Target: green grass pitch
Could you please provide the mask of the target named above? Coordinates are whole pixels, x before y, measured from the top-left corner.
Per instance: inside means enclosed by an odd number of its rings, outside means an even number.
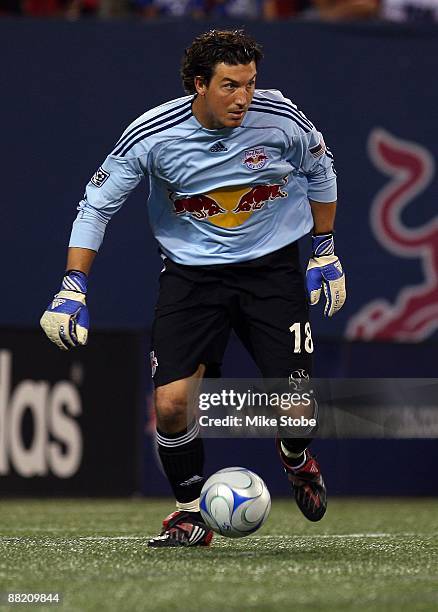
[[[149,611],[281,611],[324,610],[427,611],[438,610],[438,500],[387,500],[331,499],[326,517],[318,524],[309,523],[300,514],[292,499],[273,500],[272,512],[265,526],[254,536],[233,540],[215,536],[212,547],[197,549],[147,549],[146,544],[149,536],[155,535],[162,519],[173,507],[168,500],[5,500],[0,503],[0,592],[62,592],[62,606],[31,606],[38,610],[99,611],[116,610]],[[0,609],[30,609],[29,605],[8,607],[0,604]]]

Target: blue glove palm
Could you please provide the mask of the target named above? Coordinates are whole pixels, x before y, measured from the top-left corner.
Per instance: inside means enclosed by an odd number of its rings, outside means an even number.
[[[306,273],[306,284],[308,297],[310,305],[316,305],[319,301],[322,288],[326,298],[326,302],[323,315],[331,317],[342,308],[346,298],[345,277],[342,267],[338,258],[334,253],[334,242],[333,233],[328,234],[312,236],[313,255],[309,261]]]
[[[48,338],[64,351],[73,347],[86,344],[88,339],[89,319],[88,309],[86,305],[86,294],[88,282],[87,276],[83,272],[71,270],[63,278],[61,289],[54,297],[53,301],[49,304],[40,321],[42,327]]]

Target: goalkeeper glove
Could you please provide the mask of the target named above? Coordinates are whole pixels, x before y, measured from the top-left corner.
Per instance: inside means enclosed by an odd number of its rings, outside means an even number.
[[[330,317],[341,309],[346,299],[345,276],[340,262],[338,258],[334,253],[334,237],[332,233],[312,236],[313,254],[309,261],[306,273],[306,284],[309,302],[312,306],[319,302],[322,287],[324,290],[326,301],[324,312],[324,316]]]
[[[49,304],[40,321],[41,326],[50,340],[63,350],[67,350],[73,347],[87,344],[89,321],[89,315],[86,303],[86,294],[88,282],[88,278],[83,272],[75,270],[68,270],[63,279],[61,289],[54,297],[53,301]]]

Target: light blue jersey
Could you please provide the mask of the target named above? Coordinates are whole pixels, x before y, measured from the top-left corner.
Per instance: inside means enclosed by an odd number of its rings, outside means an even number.
[[[256,90],[252,103],[240,127],[215,130],[205,129],[193,115],[191,108],[194,96],[187,96],[168,102],[145,113],[131,124],[88,184],[71,235],[70,246],[99,250],[107,223],[144,176],[149,176],[150,193],[147,205],[151,229],[163,253],[178,263],[189,265],[223,264],[254,259],[274,251],[300,238],[313,228],[309,199],[324,203],[336,201],[336,179],[331,152],[325,145],[321,134],[295,105],[277,90]]]

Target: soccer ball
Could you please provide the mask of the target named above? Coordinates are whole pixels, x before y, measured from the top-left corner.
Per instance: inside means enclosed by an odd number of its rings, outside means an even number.
[[[200,499],[200,512],[206,524],[214,531],[224,536],[234,538],[243,537],[253,533],[263,525],[269,514],[271,506],[271,500],[269,492],[263,480],[256,474],[247,469],[240,467],[230,467],[218,471],[207,480],[202,489]]]

